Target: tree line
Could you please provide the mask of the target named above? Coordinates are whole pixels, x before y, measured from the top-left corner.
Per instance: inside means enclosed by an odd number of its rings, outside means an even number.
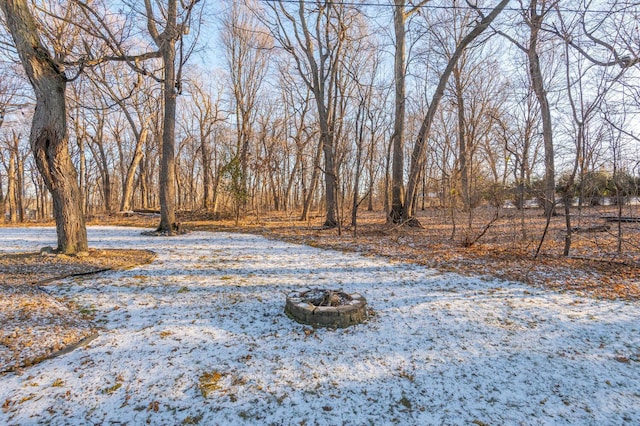
[[[159,233],[177,233],[176,210],[200,210],[214,217],[260,215],[267,211],[284,211],[304,221],[320,213],[326,228],[356,225],[358,208],[383,209],[391,223],[420,226],[415,212],[430,205],[470,211],[482,204],[523,208],[527,199],[538,198],[548,219],[562,210],[567,222],[566,254],[571,247],[571,208],[609,194],[619,205],[637,195],[639,179],[638,131],[634,121],[640,99],[637,92],[639,35],[636,25],[640,4],[628,1],[592,1],[575,5],[553,0],[345,2],[253,0],[212,2],[204,0],[146,0],[115,5],[101,0],[2,1],[0,88],[0,208],[10,222],[55,217],[60,251],[70,253],[87,250],[85,215],[142,209],[160,211]]]

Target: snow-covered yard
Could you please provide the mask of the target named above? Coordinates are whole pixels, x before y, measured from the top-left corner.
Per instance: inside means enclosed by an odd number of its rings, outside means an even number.
[[[219,424],[352,425],[411,424],[640,424],[640,307],[637,303],[599,301],[570,294],[553,293],[511,282],[465,277],[381,259],[300,246],[251,235],[199,232],[172,238],[140,236],[141,229],[100,227],[89,229],[91,247],[152,249],[158,253],[156,262],[130,270],[64,280],[47,288],[50,293],[73,300],[93,312],[103,331],[87,346],[27,369],[21,374],[0,375],[0,424]],[[303,286],[331,287],[364,294],[375,313],[368,323],[341,330],[311,329],[291,321],[283,312],[286,293]],[[2,250],[35,250],[55,243],[54,228],[5,228],[0,231]]]

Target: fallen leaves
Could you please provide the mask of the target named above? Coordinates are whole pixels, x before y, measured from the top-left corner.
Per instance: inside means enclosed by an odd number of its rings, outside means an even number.
[[[615,236],[586,234],[575,237],[571,257],[562,256],[564,217],[553,217],[548,238],[539,257],[534,259],[533,255],[540,233],[544,226],[544,218],[534,211],[508,213],[497,221],[481,241],[469,247],[463,247],[460,241],[461,233],[455,238],[449,215],[444,217],[438,209],[431,209],[419,213],[420,222],[430,224],[423,229],[398,227],[386,224],[380,212],[363,212],[358,225],[358,236],[346,231],[338,236],[336,230],[323,230],[270,216],[268,223],[245,223],[240,227],[230,223],[200,224],[200,229],[207,229],[251,232],[296,243],[322,248],[356,252],[386,257],[391,261],[414,263],[441,270],[476,276],[480,275],[521,282],[537,287],[542,287],[557,291],[572,291],[597,299],[640,301],[640,248],[630,244],[625,245],[622,254],[616,251]],[[625,238],[629,241],[637,241],[640,236],[640,228],[626,223]],[[484,212],[480,209],[474,212],[476,223],[482,223]],[[522,225],[526,230],[526,237],[522,237]],[[526,215],[521,223],[521,214]]]
[[[2,407],[1,407],[3,411],[4,412],[6,413],[13,404],[12,400],[10,399],[6,399],[2,405]]]
[[[221,381],[223,377],[223,374],[217,371],[213,371],[211,372],[204,372],[199,378],[199,387],[204,398],[208,398],[212,393],[221,389],[222,388]]]
[[[90,250],[90,255],[85,257],[44,255],[37,253],[5,253],[0,256],[0,322],[3,326],[0,330],[0,373],[11,371],[32,365],[95,334],[91,319],[94,313],[94,307],[78,307],[71,301],[54,299],[36,285],[65,277],[88,274],[107,269],[126,269],[135,265],[149,263],[155,258],[155,253],[145,250],[117,250]]]
[[[64,303],[55,299],[36,287],[27,285],[17,286],[0,286],[0,322],[4,325],[0,330],[0,373],[31,365],[70,345],[74,344],[95,333],[92,324],[79,313]]]
[[[91,249],[88,256],[83,257],[60,255],[44,255],[32,252],[12,253],[3,253],[0,257],[0,284],[5,285],[40,284],[75,275],[83,275],[110,269],[126,269],[138,265],[152,262],[156,256],[152,251],[146,250],[116,249],[102,250]]]

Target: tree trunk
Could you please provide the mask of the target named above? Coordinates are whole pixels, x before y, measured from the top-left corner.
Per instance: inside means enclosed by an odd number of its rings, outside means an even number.
[[[22,223],[25,221],[25,206],[23,197],[24,191],[24,158],[20,156],[17,156],[17,171],[16,202],[18,210],[18,214],[19,222]],[[17,152],[17,146],[16,149]]]
[[[395,103],[394,130],[392,135],[393,155],[392,160],[391,199],[391,208],[389,214],[389,219],[394,223],[400,223],[404,215],[403,210],[405,199],[403,179],[404,181],[404,158],[403,154],[404,140],[405,98],[405,16],[405,2],[403,0],[396,3],[394,14],[394,26],[396,43],[395,50],[394,66],[395,88]]]
[[[461,71],[457,65],[453,70],[455,84],[455,88],[457,107],[458,129],[458,158],[461,190],[462,194],[463,208],[464,212],[470,212],[471,208],[469,182],[468,157],[466,126],[465,117],[464,94],[461,78]]]
[[[351,224],[354,229],[354,236],[357,235],[357,213],[360,202],[359,199],[361,169],[364,133],[364,118],[360,118],[364,115],[364,100],[356,113],[355,129],[356,149],[356,162],[355,167],[352,200]]]
[[[294,205],[290,199],[295,177],[302,162],[302,151],[297,142],[297,149],[295,161],[294,165],[288,178],[284,196],[283,199],[283,205],[285,212],[288,212],[290,208]]]
[[[251,127],[249,124],[249,113],[242,113],[242,122],[239,137],[239,147],[240,169],[239,183],[236,196],[239,197],[239,207],[242,207],[243,213],[247,211],[247,202],[249,193],[248,188],[249,153],[251,133]]]
[[[146,141],[148,130],[145,126],[137,137],[136,144],[133,157],[127,169],[126,176],[123,185],[123,192],[120,209],[122,211],[129,211],[131,208],[133,197],[133,192],[135,176],[137,170],[144,156],[142,148]]]
[[[368,161],[369,169],[369,187],[368,202],[367,211],[371,212],[374,210],[373,205],[374,186],[375,182],[374,173],[374,141],[372,136],[371,144],[369,150],[369,163]]]
[[[505,7],[509,0],[503,0],[487,15],[464,37],[456,48],[440,78],[427,112],[425,118],[422,123],[415,142],[411,158],[411,164],[406,196],[406,205],[403,212],[403,217],[404,221],[409,221],[413,207],[413,201],[417,192],[419,181],[419,177],[426,150],[426,143],[429,136],[432,124],[440,102],[443,96],[446,85],[455,65],[466,47],[484,31]]]
[[[7,197],[9,208],[9,223],[15,224],[18,220],[17,215],[16,190],[16,154],[12,149],[10,153],[8,172],[8,182]]]
[[[318,182],[320,166],[320,161],[323,150],[323,142],[321,139],[318,146],[316,155],[314,159],[312,175],[310,184],[306,191],[304,200],[303,211],[300,220],[303,221],[309,221],[309,214],[314,195]]]
[[[91,138],[96,147],[89,145],[100,174],[102,185],[102,195],[104,203],[104,211],[107,213],[111,213],[111,173],[108,159],[104,147],[103,128],[104,130],[104,117],[98,116],[96,122],[96,134]]]
[[[209,148],[207,142],[207,138],[203,136],[203,132],[201,127],[200,136],[200,149],[202,165],[203,183],[203,201],[202,205],[205,211],[211,210],[212,202],[212,194],[213,190],[212,185],[212,177],[211,156],[209,152]]]
[[[538,36],[542,25],[543,15],[537,15],[537,0],[532,0],[530,6],[530,40],[528,52],[529,71],[534,92],[539,103],[540,107],[543,132],[545,175],[544,196],[544,207],[545,215],[549,216],[553,213],[555,197],[555,177],[554,154],[552,126],[550,108],[545,88],[537,50]]]
[[[156,231],[173,234],[176,229],[175,206],[176,183],[175,164],[175,123],[177,98],[175,90],[175,58],[176,54],[174,41],[167,41],[161,46],[164,69],[164,109],[162,143],[159,182],[160,207],[161,221]]]
[[[83,213],[87,214],[88,209],[87,200],[87,172],[86,161],[85,144],[84,137],[77,136],[77,141],[79,152],[79,176],[80,180],[79,185],[81,196],[81,204],[83,209]]]
[[[162,143],[160,157],[159,184],[160,222],[156,232],[173,235],[177,229],[175,214],[176,179],[175,164],[175,128],[177,96],[179,83],[176,76],[176,42],[181,36],[177,22],[177,0],[168,0],[162,14],[165,18],[163,33],[158,32],[158,21],[154,15],[151,0],[144,0],[147,17],[147,28],[160,52],[163,68],[163,105],[164,109],[162,135]]]
[[[4,191],[2,183],[2,179],[0,177],[0,222],[3,222],[5,219],[6,203],[6,199],[3,191]],[[1,121],[0,119],[0,123],[1,125]]]
[[[89,250],[85,222],[82,210],[80,190],[77,181],[77,173],[69,156],[65,98],[66,79],[60,68],[43,45],[38,34],[38,28],[25,0],[5,0],[0,3],[7,25],[15,43],[20,59],[35,93],[36,101],[30,136],[30,144],[39,170],[47,187],[52,194],[59,252],[67,254],[73,254]]]
[[[333,228],[338,225],[337,214],[337,182],[335,171],[334,151],[332,137],[327,133],[324,137],[323,151],[324,155],[325,169],[324,174],[325,178],[326,200],[326,218],[323,226],[329,228]]]

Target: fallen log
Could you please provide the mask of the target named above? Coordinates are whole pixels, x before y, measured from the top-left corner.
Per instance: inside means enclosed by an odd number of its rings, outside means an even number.
[[[640,217],[624,216],[602,216],[600,217],[608,222],[614,222],[633,223],[640,223]]]

